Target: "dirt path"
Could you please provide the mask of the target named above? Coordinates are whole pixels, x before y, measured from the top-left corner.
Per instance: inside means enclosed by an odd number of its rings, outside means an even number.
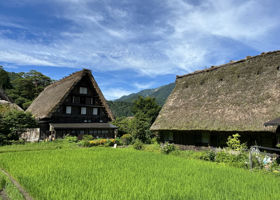
[[[25,199],[26,200],[33,200],[32,198],[27,191],[24,190],[24,189],[12,176],[2,169],[0,169],[0,171],[4,173],[11,181],[17,188],[23,196]]]
[[[0,191],[0,199],[5,200],[10,200],[6,193],[4,189]]]

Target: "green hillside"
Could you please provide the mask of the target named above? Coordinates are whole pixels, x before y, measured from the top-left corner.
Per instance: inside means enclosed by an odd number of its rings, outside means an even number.
[[[141,91],[137,93],[133,93],[129,95],[125,96],[122,97],[114,101],[117,102],[127,102],[131,103],[138,98],[138,96],[148,97],[146,96],[154,97],[159,105],[162,106],[169,95],[172,91],[175,86],[175,83],[170,83],[170,84],[162,86],[158,88],[152,89],[146,89]]]
[[[132,106],[132,103],[128,102],[116,101],[107,101],[107,102],[115,117],[121,117],[125,116],[123,117],[133,116],[133,114],[131,110]]]

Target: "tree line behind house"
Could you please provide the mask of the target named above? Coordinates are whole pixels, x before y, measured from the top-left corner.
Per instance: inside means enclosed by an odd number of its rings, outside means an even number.
[[[28,72],[20,72],[18,73],[5,71],[1,65],[0,68],[0,88],[3,88],[8,96],[18,105],[25,110],[40,93],[47,86],[54,82],[51,78],[35,70],[32,70]],[[170,84],[166,85],[153,89],[148,89],[122,97],[113,101],[107,101],[107,102],[115,117],[130,117],[134,115],[132,111],[132,107],[133,103],[139,96],[148,97],[153,97],[160,106],[162,106],[174,87],[175,83]]]

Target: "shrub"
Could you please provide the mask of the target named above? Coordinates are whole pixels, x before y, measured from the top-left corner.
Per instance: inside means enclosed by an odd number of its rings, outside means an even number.
[[[157,137],[153,137],[151,140],[151,143],[154,144],[159,144],[158,138]]]
[[[170,144],[167,142],[162,145],[161,146],[161,152],[167,154],[169,154],[171,152],[176,150],[176,149],[174,144]]]
[[[78,139],[76,136],[72,136],[68,135],[64,137],[64,140],[70,143],[75,143],[79,140]]]
[[[104,145],[107,147],[112,146],[114,146],[115,140],[116,139],[108,139],[105,143]]]
[[[18,144],[25,144],[25,141],[22,139],[18,139],[20,140],[11,140],[10,143],[13,144],[17,145]]]
[[[129,145],[132,141],[132,135],[130,134],[124,134],[121,138],[122,143],[125,145]]]
[[[87,140],[85,141],[93,140],[94,139],[92,135],[83,135],[82,141],[83,140]]]
[[[87,140],[80,140],[77,144],[80,146],[85,147],[89,147],[90,146],[90,142]]]
[[[133,145],[133,148],[137,150],[142,150],[144,147],[144,145],[141,140],[137,139],[136,139]]]
[[[228,137],[228,139],[227,144],[230,149],[237,151],[241,151],[246,149],[247,147],[245,143],[241,144],[239,137],[240,139],[240,135],[237,133],[233,135]]]
[[[247,154],[243,153],[235,154],[231,154],[225,151],[221,151],[217,153],[215,157],[215,161],[219,163],[226,163],[232,166],[243,168],[248,168],[247,164],[248,162],[248,158]]]
[[[85,147],[100,146],[107,146],[105,147],[113,146],[115,144],[116,140],[114,139],[97,139],[93,140],[83,140],[79,141],[78,145],[79,144],[81,146]]]
[[[207,161],[215,161],[216,154],[215,151],[212,150],[208,151],[201,152],[200,156],[199,154],[196,156],[199,156],[199,159]]]
[[[145,151],[151,152],[155,152],[160,153],[161,152],[161,148],[159,144],[151,144],[149,145],[145,145]]]
[[[123,145],[123,143],[121,139],[120,138],[116,138],[115,141],[116,144],[119,145]]]

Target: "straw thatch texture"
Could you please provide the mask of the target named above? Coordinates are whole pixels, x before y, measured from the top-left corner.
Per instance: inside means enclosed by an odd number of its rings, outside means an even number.
[[[176,82],[176,86],[163,107],[150,130],[202,130],[225,131],[265,131],[270,130],[263,125],[265,122],[280,116],[280,51],[274,52],[264,53],[258,56],[253,57],[219,66],[196,72],[182,76],[177,76]]]
[[[0,100],[0,106],[2,106],[6,107],[6,110],[14,110],[23,111],[23,109],[16,104],[9,101],[4,100]]]
[[[32,113],[37,119],[50,118],[55,111],[68,95],[75,86],[84,76],[89,75],[93,86],[97,92],[102,103],[112,121],[113,117],[111,110],[110,110],[102,93],[92,75],[90,70],[85,69],[77,72],[65,78],[50,85],[44,89],[36,99],[35,99],[27,110],[28,111]]]

